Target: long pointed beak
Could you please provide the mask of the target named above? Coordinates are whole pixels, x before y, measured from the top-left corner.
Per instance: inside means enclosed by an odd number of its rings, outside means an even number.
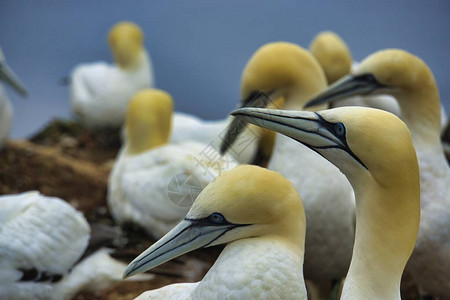
[[[0,61],[0,79],[8,84],[20,94],[25,97],[26,95],[27,97],[27,92],[24,86],[20,80],[9,67],[6,63],[5,61]]]
[[[211,225],[203,224],[202,219],[198,220],[186,219],[182,221],[168,233],[131,262],[124,272],[123,277],[124,279],[138,273],[146,271],[174,258],[196,249],[209,246],[217,239],[223,235],[228,231],[232,229],[244,225],[240,224]]]
[[[251,123],[265,128],[270,129],[290,137],[309,147],[315,149],[335,147],[341,148],[346,146],[343,142],[323,127],[323,120],[320,115],[314,112],[302,111],[280,110],[271,109],[249,108],[242,108],[232,112],[231,114]]]
[[[324,91],[309,101],[304,107],[307,108],[321,105],[353,96],[360,95],[362,96],[372,94],[378,91],[383,89],[387,89],[388,87],[377,82],[375,78],[371,75],[366,74],[362,75],[349,75],[343,78],[330,86]]]
[[[222,138],[222,143],[220,147],[220,153],[222,154],[226,153],[229,149],[233,145],[237,138],[246,128],[248,124],[241,119],[234,118],[228,126],[227,131],[223,139]],[[251,95],[250,99],[247,100],[240,104],[239,108],[246,107],[267,107],[272,101],[270,96],[273,92],[268,93],[260,92],[256,92]]]

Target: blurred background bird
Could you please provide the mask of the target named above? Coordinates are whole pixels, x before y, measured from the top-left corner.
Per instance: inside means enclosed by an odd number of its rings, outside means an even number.
[[[77,65],[70,75],[70,100],[73,111],[82,123],[89,128],[119,128],[123,123],[128,102],[132,95],[140,89],[152,87],[154,83],[152,64],[148,53],[144,45],[144,34],[138,25],[130,22],[120,22],[111,29],[108,35],[108,42],[115,61],[114,65],[103,62]]]
[[[352,61],[351,51],[347,45],[336,33],[328,31],[319,33],[312,41],[310,47],[310,52],[314,55],[321,65],[327,77],[328,84],[332,84],[349,74],[354,70],[358,69],[359,63]],[[351,97],[330,103],[331,107],[352,106],[359,106],[376,108],[391,112],[398,116],[401,116],[401,110],[399,105],[394,97],[388,94],[377,95],[376,94],[362,96],[354,95]],[[441,104],[441,124],[443,131],[447,123],[447,114],[444,106]]]
[[[10,132],[13,113],[13,109],[4,87],[0,83],[0,149],[3,145]],[[0,47],[0,80],[3,85],[7,85],[13,89],[22,96],[27,96],[27,92],[24,86],[19,79],[10,68],[7,63],[4,55]]]
[[[63,200],[53,197],[47,197],[35,191],[20,194],[0,196],[0,299],[71,299],[79,290],[96,290],[105,288],[120,280],[126,265],[111,258],[108,249],[102,248],[93,251],[88,247],[91,236],[91,230],[84,216]],[[144,275],[139,279],[151,279],[153,275]]]
[[[109,179],[108,196],[108,204],[113,217],[120,224],[131,222],[137,223],[147,231],[153,237],[160,238],[176,225],[184,216],[201,190],[211,181],[225,170],[235,167],[237,163],[229,156],[222,157],[212,146],[194,141],[187,141],[169,144],[172,126],[173,104],[172,97],[164,91],[155,89],[147,89],[136,93],[131,99],[126,113],[125,134],[125,143],[117,158]]]

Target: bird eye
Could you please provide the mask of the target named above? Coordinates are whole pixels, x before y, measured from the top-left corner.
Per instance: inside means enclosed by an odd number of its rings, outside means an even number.
[[[209,218],[210,221],[215,224],[220,224],[224,222],[225,220],[224,216],[222,214],[218,213],[214,213],[210,215]]]
[[[336,123],[335,126],[335,131],[338,136],[344,136],[345,134],[345,126],[341,123]]]

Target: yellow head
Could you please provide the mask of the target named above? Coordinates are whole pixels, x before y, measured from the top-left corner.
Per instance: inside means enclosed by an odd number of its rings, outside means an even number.
[[[325,76],[321,67],[314,57],[306,50],[295,44],[284,42],[268,43],[257,50],[248,62],[242,74],[241,89],[241,98],[244,104],[251,94],[258,91],[265,92],[275,99],[284,95],[286,107],[291,107],[302,108],[304,103],[315,94],[325,89],[327,85]]]
[[[235,239],[268,235],[280,236],[299,245],[303,244],[305,225],[305,217],[302,202],[296,190],[291,183],[279,173],[256,166],[248,165],[241,165],[229,171],[225,172],[205,188],[194,203],[186,217],[190,219],[206,218],[212,214],[218,212],[229,222],[236,224],[253,224],[241,228],[217,240],[214,244],[229,242]]]
[[[349,49],[344,41],[335,33],[328,31],[319,34],[314,38],[310,46],[310,50],[314,57],[318,60],[324,71],[329,84],[333,83],[351,72],[351,67],[353,59]]]
[[[279,173],[255,166],[242,165],[223,173],[207,186],[198,197],[183,221],[162,238],[143,253],[130,264],[124,274],[124,278],[149,269],[166,261],[197,248],[226,243],[248,238],[267,238],[283,240],[286,246],[298,251],[298,256],[303,255],[304,249],[305,227],[305,216],[303,206],[299,195],[290,182]]]
[[[143,33],[140,28],[136,24],[129,22],[120,22],[114,26],[110,31],[108,37],[108,42],[114,57],[114,59],[118,66],[124,69],[129,69],[135,67],[137,63],[141,53],[143,50],[144,37]]]
[[[145,89],[136,93],[130,101],[127,111],[125,124],[126,128],[128,150],[130,154],[138,154],[156,147],[167,144],[170,139],[173,109],[173,102],[171,96],[167,93],[161,90],[153,89]]]
[[[342,107],[318,112],[323,119],[332,124],[342,124],[344,135],[339,137],[346,141],[347,147],[362,163],[366,168],[357,163],[356,159],[348,155],[342,158],[338,151],[330,151],[334,153],[327,154],[327,149],[318,151],[333,163],[353,182],[362,180],[363,175],[368,175],[381,186],[396,188],[407,183],[408,189],[418,191],[418,167],[416,153],[412,143],[410,132],[407,127],[399,118],[392,114],[381,110],[358,107]],[[333,131],[336,131],[338,125],[334,125]]]

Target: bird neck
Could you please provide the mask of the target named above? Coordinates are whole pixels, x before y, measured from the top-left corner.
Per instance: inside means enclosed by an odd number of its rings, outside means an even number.
[[[438,89],[434,81],[430,79],[428,82],[424,82],[420,85],[411,90],[398,92],[394,95],[398,101],[401,111],[401,117],[411,131],[413,142],[416,148],[424,147],[429,149],[432,148],[442,149],[440,138],[441,118],[441,107]]]
[[[116,63],[120,69],[126,72],[133,72],[140,69],[145,68],[147,69],[149,66],[149,57],[145,48],[140,49],[137,53],[132,55],[132,57],[124,62],[117,60]]]
[[[137,155],[142,153],[164,145],[168,144],[168,138],[160,135],[153,135],[147,138],[142,137],[146,135],[139,135],[135,136],[127,136],[127,140],[125,149],[127,154],[132,155]]]
[[[355,188],[356,204],[356,231],[354,247],[351,263],[344,286],[342,299],[400,299],[400,280],[407,261],[412,253],[417,237],[420,215],[420,197],[419,184],[406,185],[402,187],[382,187],[371,178],[364,183]]]

